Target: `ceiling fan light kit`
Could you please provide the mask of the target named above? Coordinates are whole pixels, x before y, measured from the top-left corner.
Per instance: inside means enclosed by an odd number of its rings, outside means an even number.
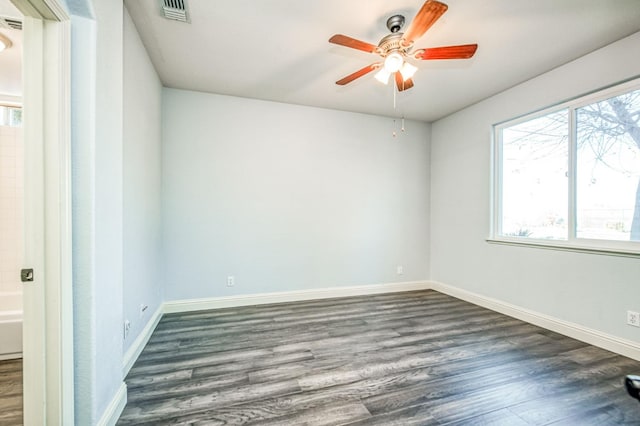
[[[402,56],[397,51],[393,51],[386,57],[384,63],[384,67],[389,73],[393,73],[399,71],[403,64],[404,60]]]
[[[7,37],[0,33],[0,52],[11,47],[13,45],[12,44],[11,40],[7,38]]]
[[[374,78],[384,84],[388,84],[389,77],[394,74],[397,87],[399,91],[406,90],[414,86],[412,78],[418,68],[406,60],[408,59],[423,60],[448,59],[467,59],[472,57],[477,49],[477,44],[472,44],[431,48],[412,50],[414,41],[422,36],[448,9],[447,5],[435,0],[427,0],[423,5],[405,32],[400,32],[405,22],[404,15],[393,15],[386,22],[387,27],[391,33],[381,39],[377,46],[340,34],[330,37],[329,42],[369,53],[375,53],[383,58],[383,63],[374,63],[351,74],[337,81],[337,85],[345,85],[379,68]]]
[[[405,81],[413,77],[418,68],[414,66],[408,62],[405,62],[400,70],[399,70],[402,76]]]
[[[383,67],[374,75],[375,79],[382,83],[386,85],[387,84],[391,74],[385,67]]]

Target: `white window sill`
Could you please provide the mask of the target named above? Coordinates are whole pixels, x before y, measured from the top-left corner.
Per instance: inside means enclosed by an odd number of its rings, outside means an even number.
[[[487,242],[491,244],[495,244],[517,246],[542,249],[566,251],[612,256],[636,258],[640,258],[640,250],[636,250],[632,249],[615,247],[595,246],[583,246],[561,241],[531,240],[504,238],[487,238]]]

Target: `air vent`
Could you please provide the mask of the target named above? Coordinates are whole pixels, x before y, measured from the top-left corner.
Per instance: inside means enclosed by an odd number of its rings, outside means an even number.
[[[183,22],[189,22],[187,13],[186,0],[162,0],[162,5],[164,17],[168,19],[175,20]]]
[[[8,29],[21,30],[22,30],[22,22],[18,20],[10,18],[0,17],[0,28]]]

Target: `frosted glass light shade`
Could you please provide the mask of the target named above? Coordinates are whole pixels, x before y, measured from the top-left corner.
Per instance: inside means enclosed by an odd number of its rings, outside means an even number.
[[[413,77],[413,76],[417,70],[417,67],[416,67],[411,64],[407,62],[406,61],[400,70],[400,72],[404,81],[405,81]]]
[[[12,43],[11,42],[7,37],[2,34],[0,34],[0,52],[10,47],[11,47]]]
[[[375,75],[376,80],[384,84],[388,84],[389,78],[391,74],[385,67],[382,67]]]
[[[384,63],[384,67],[388,72],[390,74],[398,71],[402,67],[404,60],[402,56],[397,52],[393,52],[386,57]]]

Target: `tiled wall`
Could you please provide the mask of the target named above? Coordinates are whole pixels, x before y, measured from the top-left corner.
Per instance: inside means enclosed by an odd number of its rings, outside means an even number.
[[[20,302],[22,289],[19,277],[19,271],[22,266],[23,246],[23,202],[24,198],[23,171],[23,155],[22,128],[14,127],[0,126],[0,311],[13,310],[21,310]]]

